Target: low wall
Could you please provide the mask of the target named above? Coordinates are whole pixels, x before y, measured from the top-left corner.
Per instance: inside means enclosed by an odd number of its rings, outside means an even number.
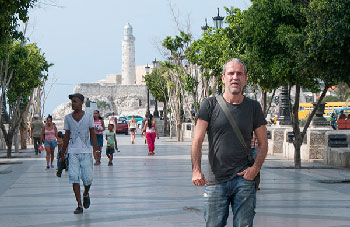
[[[194,129],[195,125],[191,123],[183,123],[182,126],[182,131],[183,135],[182,133],[184,139],[192,139],[194,135]]]
[[[330,131],[325,133],[325,136],[324,141],[325,139],[324,153],[323,155],[325,164],[342,167],[345,167],[350,168],[350,130],[333,130],[335,131]],[[336,134],[345,134],[347,138],[347,147],[339,148],[341,147],[329,147],[328,144],[328,137],[329,135],[333,135]]]
[[[268,153],[272,155],[278,153],[283,153],[283,147],[284,135],[284,131],[288,128],[282,127],[275,127],[277,128],[272,127],[267,129],[271,131],[271,140],[269,140],[269,144]]]
[[[269,148],[268,153],[271,155],[278,154],[282,154],[282,156],[288,159],[294,159],[295,148],[292,142],[293,136],[292,133],[293,132],[292,127],[279,126],[277,127],[268,127],[267,130],[271,132],[271,139],[268,140],[269,144]],[[326,142],[324,138],[326,132],[333,131],[329,128],[308,128],[307,133],[304,138],[301,148],[301,159],[305,161],[309,161],[315,159],[323,159],[323,155],[325,147]],[[303,128],[299,129],[303,131]],[[292,137],[288,138],[290,135]]]

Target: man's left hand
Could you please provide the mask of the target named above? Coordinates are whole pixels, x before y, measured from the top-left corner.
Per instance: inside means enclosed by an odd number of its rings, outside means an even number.
[[[243,176],[244,179],[249,180],[254,180],[254,179],[260,170],[261,169],[257,167],[253,165],[254,166],[249,167],[243,171],[237,174],[239,176]]]

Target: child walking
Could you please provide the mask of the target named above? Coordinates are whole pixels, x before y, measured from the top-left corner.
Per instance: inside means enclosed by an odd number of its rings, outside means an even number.
[[[63,137],[64,137],[62,132],[60,131],[58,132],[57,143],[58,150],[57,155],[57,169],[59,168],[61,163],[60,164],[60,159],[62,150],[63,142]]]
[[[60,131],[58,132],[57,143],[58,148],[57,157],[57,171],[56,175],[57,177],[61,177],[61,175],[64,168],[67,172],[68,170],[68,158],[67,148],[63,156],[65,160],[64,162],[61,162],[62,154],[63,140],[64,136],[62,132]]]
[[[106,134],[107,145],[106,150],[106,154],[109,159],[108,167],[113,165],[112,161],[113,159],[113,152],[114,154],[116,149],[118,153],[119,152],[118,149],[116,137],[114,130],[114,125],[112,124],[108,124],[108,131]]]

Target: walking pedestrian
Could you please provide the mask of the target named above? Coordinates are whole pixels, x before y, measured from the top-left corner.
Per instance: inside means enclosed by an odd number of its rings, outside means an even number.
[[[93,114],[95,128],[95,132],[97,140],[98,146],[97,150],[93,150],[93,154],[95,159],[95,161],[94,165],[100,165],[101,161],[101,153],[103,145],[103,133],[105,129],[103,118],[100,115],[99,111],[97,110],[95,110]],[[92,141],[90,141],[90,142],[92,146]]]
[[[147,143],[146,138],[145,132],[143,131],[145,123],[148,118],[148,114],[146,112],[145,117],[142,121],[141,128],[142,130],[142,134],[141,135],[144,139],[145,145]]]
[[[135,136],[137,125],[137,123],[133,114],[132,117],[130,121],[128,122],[128,126],[131,136],[131,143],[134,144],[135,142]]]
[[[78,214],[83,213],[83,207],[86,209],[90,207],[90,199],[89,192],[93,179],[93,163],[92,150],[89,141],[91,138],[94,149],[97,151],[98,147],[95,131],[95,126],[92,114],[82,110],[82,106],[84,101],[84,97],[81,93],[76,93],[68,96],[71,99],[73,112],[65,116],[64,123],[64,127],[65,133],[62,151],[65,151],[68,146],[69,162],[68,173],[70,182],[73,186],[73,189],[78,206],[73,213]],[[80,179],[82,180],[84,185],[83,200],[83,206],[81,201],[80,184]],[[61,160],[64,160],[64,152],[62,152]]]
[[[228,61],[223,67],[222,83],[226,86],[223,95],[215,97],[210,97],[206,99],[201,103],[193,141],[191,150],[192,170],[192,182],[197,186],[202,186],[206,185],[205,192],[205,211],[204,215],[207,226],[226,226],[229,213],[229,207],[231,204],[233,216],[233,226],[253,226],[253,221],[255,213],[256,195],[256,184],[254,180],[258,174],[266,156],[267,152],[267,143],[266,122],[260,104],[256,101],[248,98],[242,95],[243,89],[247,82],[247,73],[245,65],[240,59],[235,58]],[[206,179],[201,169],[202,143],[207,130],[209,143],[208,161],[209,161],[207,178]],[[258,150],[255,161],[252,165],[251,160],[251,150],[249,145],[252,137],[252,132],[254,132],[258,141]]]
[[[56,175],[59,177],[61,177],[62,171],[64,168],[67,172],[68,171],[67,160],[67,151],[64,152],[62,150],[63,144],[64,135],[63,134],[60,130],[58,133],[57,142],[57,146],[58,150],[57,155],[57,171]],[[61,162],[62,151],[63,152],[64,154],[65,161],[63,162]]]
[[[331,115],[331,127],[334,129],[332,130],[336,130],[336,120],[337,122],[336,114],[333,112]]]
[[[57,129],[55,125],[52,121],[52,116],[50,115],[49,114],[46,120],[46,123],[42,130],[41,135],[41,145],[43,142],[45,147],[46,153],[46,160],[47,164],[46,168],[48,169],[51,168],[49,167],[54,168],[53,164],[54,158],[54,154],[55,148],[57,145],[57,140],[56,140],[58,136],[57,131]]]
[[[113,164],[113,155],[115,152],[115,150],[118,151],[117,141],[115,132],[114,131],[114,126],[113,124],[109,124],[108,127],[108,131],[106,134],[107,145],[106,150],[106,154],[109,159],[108,166],[112,166]]]
[[[108,124],[113,124],[115,127],[117,124],[117,117],[115,116],[115,112],[112,112],[112,115],[109,117]]]
[[[156,137],[159,139],[156,122],[153,118],[153,114],[149,114],[147,121],[145,123],[143,131],[146,133],[146,137],[148,145],[149,152],[148,155],[153,155],[155,154],[154,149],[155,151],[155,141]]]
[[[33,120],[30,125],[31,129],[31,137],[33,141],[35,152],[36,155],[39,155],[37,154],[42,152],[38,150],[38,149],[41,144],[41,133],[44,126],[43,122],[40,120],[39,119],[39,115],[34,113]]]

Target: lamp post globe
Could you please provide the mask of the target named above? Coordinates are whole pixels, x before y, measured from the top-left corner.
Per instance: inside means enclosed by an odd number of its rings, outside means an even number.
[[[215,26],[217,29],[221,29],[222,27],[223,22],[224,18],[225,17],[220,16],[219,13],[219,8],[217,8],[218,10],[218,15],[212,18]]]

